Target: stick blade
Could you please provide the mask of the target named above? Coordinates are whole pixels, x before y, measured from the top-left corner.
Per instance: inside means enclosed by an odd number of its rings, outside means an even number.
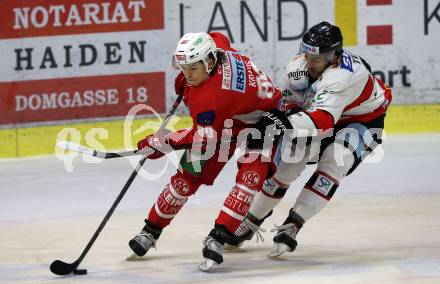
[[[57,141],[56,144],[57,147],[61,149],[72,150],[78,151],[78,150],[80,147],[80,145],[72,142],[64,141]]]
[[[80,153],[84,153],[91,156],[95,156],[94,150],[89,148],[73,142],[65,141],[58,141],[57,143],[56,141],[56,146],[61,149],[75,151]]]
[[[76,263],[69,264],[59,260],[54,260],[50,266],[50,268],[51,272],[57,275],[68,275],[74,272],[74,271],[77,267]]]

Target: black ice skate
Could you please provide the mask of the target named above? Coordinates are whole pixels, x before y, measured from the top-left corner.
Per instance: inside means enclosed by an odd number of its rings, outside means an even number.
[[[151,247],[155,247],[156,240],[154,239],[153,235],[143,230],[142,231],[128,242],[130,247],[136,255],[140,257],[145,255]]]
[[[199,266],[200,270],[205,271],[209,271],[216,266],[222,263],[223,261],[223,245],[211,236],[207,236],[204,240],[203,243],[203,247],[202,251],[204,259],[200,265]]]
[[[203,247],[202,251],[204,259],[202,263],[199,265],[199,269],[203,271],[209,271],[216,266],[223,262],[223,257],[224,245],[227,239],[230,239],[236,237],[232,233],[227,230],[223,225],[216,224],[207,237],[203,240]]]
[[[279,226],[274,226],[276,227],[270,231],[273,232],[277,232],[273,239],[274,243],[274,246],[272,250],[269,254],[269,257],[275,258],[287,252],[291,252],[295,250],[297,246],[296,236],[299,230],[305,222],[302,217],[298,215],[298,214],[291,210],[288,216],[283,225]]]
[[[126,259],[129,260],[133,260],[137,257],[141,257],[145,255],[152,247],[155,247],[156,242],[159,237],[161,233],[161,229],[157,229],[153,226],[146,220],[146,224],[140,233],[128,242],[130,247],[135,254]]]
[[[267,218],[272,215],[273,211],[272,209],[263,219],[258,219],[253,216],[249,214],[245,217],[240,225],[237,229],[234,234],[236,237],[233,242],[228,239],[226,239],[227,244],[231,246],[235,246],[240,247],[244,241],[252,239],[255,234],[257,237],[257,243],[259,240],[264,241],[263,235],[259,232],[265,232],[265,229],[261,228],[260,227]]]

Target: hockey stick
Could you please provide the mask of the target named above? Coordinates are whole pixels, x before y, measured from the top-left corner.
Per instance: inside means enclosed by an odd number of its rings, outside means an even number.
[[[81,153],[87,154],[87,155],[103,159],[108,159],[124,157],[132,156],[136,155],[151,154],[154,150],[150,148],[146,148],[139,150],[138,149],[126,151],[114,152],[105,152],[90,148],[73,142],[67,141],[60,141],[56,143],[57,147],[62,149],[75,151]],[[217,141],[218,145],[225,143],[237,142],[237,137],[230,137],[230,139],[226,141]],[[206,143],[193,143],[192,146],[202,146],[206,145]],[[174,148],[174,150],[178,150],[187,148],[181,145]]]
[[[140,170],[148,157],[146,153],[139,162],[135,169],[130,176],[119,194],[92,237],[89,241],[85,248],[77,260],[72,263],[68,263],[58,260],[53,261],[50,267],[51,272],[57,275],[82,274],[86,274],[88,269],[77,269],[80,264],[94,243],[100,233],[113,213],[116,208],[125,194]],[[175,112],[183,97],[183,92],[178,96],[171,109],[164,119],[158,131],[160,131],[164,129],[168,123],[171,117]]]
[[[62,149],[75,151],[81,153],[88,154],[86,155],[92,156],[103,159],[107,159],[123,157],[131,156],[136,155],[149,154],[145,152],[146,151],[136,149],[134,150],[125,151],[117,152],[104,152],[87,147],[73,142],[67,141],[60,141],[56,143],[57,147]]]

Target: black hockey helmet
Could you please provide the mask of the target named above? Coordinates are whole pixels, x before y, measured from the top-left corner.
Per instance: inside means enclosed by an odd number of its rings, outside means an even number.
[[[324,21],[311,27],[303,36],[301,46],[301,51],[306,53],[317,54],[325,54],[334,51],[337,56],[342,53],[343,39],[342,34],[339,27],[330,24],[330,23]]]

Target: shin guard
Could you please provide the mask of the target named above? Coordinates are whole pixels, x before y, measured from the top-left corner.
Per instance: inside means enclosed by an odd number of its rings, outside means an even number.
[[[308,220],[320,211],[328,202],[331,199],[339,185],[338,181],[329,175],[323,172],[317,171],[312,176],[306,184],[304,188],[299,195],[294,206],[292,210],[302,217],[306,221]]]
[[[147,220],[152,224],[158,227],[163,228],[168,225],[177,214],[186,202],[189,196],[195,193],[200,186],[200,183],[179,172],[171,178],[171,182],[167,184],[165,188],[159,196],[155,204],[151,209]]]
[[[242,164],[236,178],[236,184],[231,191],[226,199],[220,212],[216,220],[216,225],[222,225],[230,232],[234,232],[239,226],[246,215],[256,192],[260,191],[261,187],[269,172],[269,167],[265,163],[254,162],[256,163]]]
[[[272,209],[276,207],[276,206],[282,199],[286,193],[288,187],[279,183],[276,179],[272,177],[272,178],[268,179],[265,181],[261,191],[256,194],[254,201],[249,209],[249,213],[253,216],[258,219],[263,219]]]

